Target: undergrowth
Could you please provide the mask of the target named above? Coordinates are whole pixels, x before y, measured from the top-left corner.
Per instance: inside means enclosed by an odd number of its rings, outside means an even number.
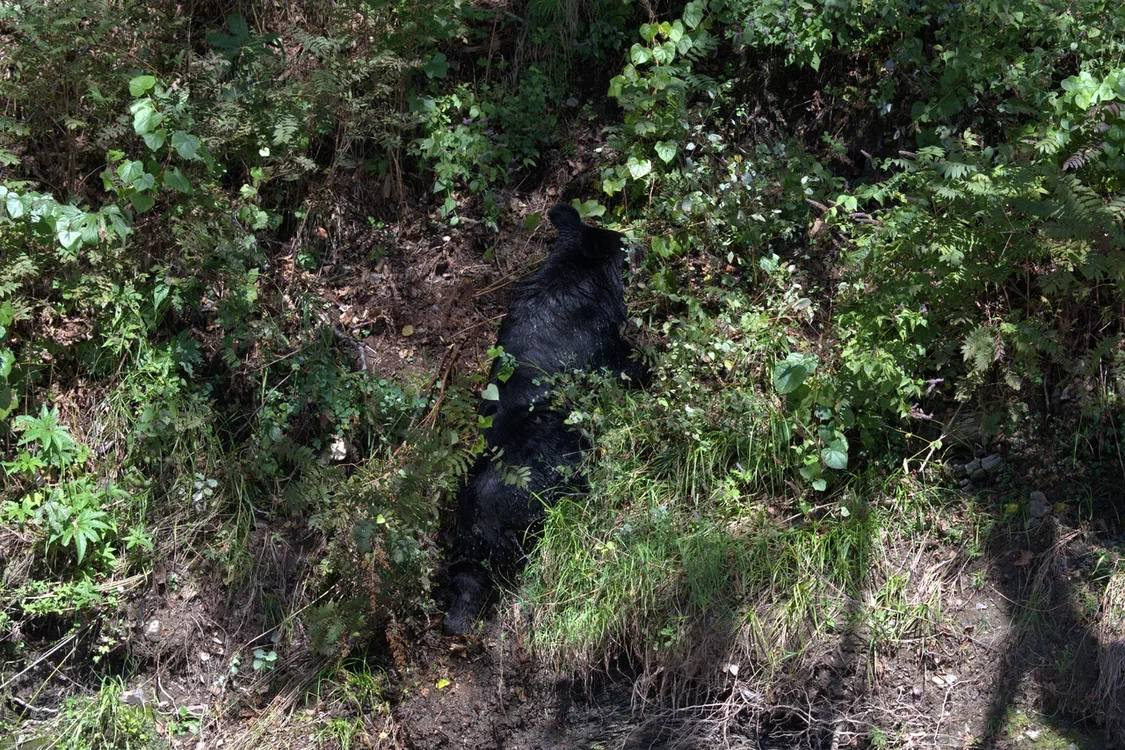
[[[560,397],[594,446],[585,464],[591,492],[552,507],[520,592],[534,645],[554,666],[594,670],[624,655],[641,666],[642,693],[681,696],[734,681],[757,697],[810,668],[832,643],[856,636],[871,660],[932,636],[941,620],[946,568],[918,563],[928,543],[970,562],[1030,534],[1031,504],[1021,480],[1083,485],[1059,491],[1047,511],[1105,533],[1120,525],[1113,502],[1124,466],[1125,321],[1125,14],[1106,0],[991,2],[532,2],[517,4],[400,0],[211,3],[0,0],[0,673],[1,721],[36,728],[57,747],[150,747],[221,718],[162,714],[119,700],[130,680],[191,651],[173,638],[144,640],[160,606],[194,593],[235,632],[206,689],[252,701],[313,671],[340,714],[316,729],[318,743],[346,747],[380,742],[385,726],[362,715],[386,709],[388,674],[406,667],[438,604],[442,520],[454,489],[482,448],[475,409],[481,378],[454,366],[464,340],[440,331],[420,349],[424,372],[380,370],[367,341],[409,346],[414,329],[359,315],[342,293],[389,280],[368,273],[449,243],[471,249],[502,290],[512,270],[495,263],[497,232],[531,247],[548,201],[574,198],[584,217],[625,231],[648,252],[629,278],[630,334],[640,338],[653,379],[640,389],[578,376],[559,382]],[[1000,451],[1034,470],[981,500],[953,493],[944,463]],[[1084,595],[1095,603],[1119,557],[1107,547]],[[41,708],[31,703],[61,678],[72,697]],[[491,327],[454,330],[491,341]]]

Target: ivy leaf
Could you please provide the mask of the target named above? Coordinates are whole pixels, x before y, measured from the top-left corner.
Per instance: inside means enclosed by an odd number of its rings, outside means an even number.
[[[500,395],[497,385],[494,383],[489,383],[487,387],[482,391],[481,395],[484,400],[493,401],[500,401]]]
[[[71,230],[68,228],[59,229],[55,234],[60,244],[65,250],[70,251],[74,250],[79,243],[82,236],[81,232]]]
[[[678,148],[677,144],[667,141],[658,141],[654,147],[657,154],[665,163],[669,163],[675,158]]]
[[[690,28],[696,28],[702,20],[703,14],[704,0],[693,0],[685,6],[682,17],[684,24]]]
[[[449,66],[445,53],[437,52],[430,57],[423,66],[423,71],[430,79],[439,79],[443,78],[448,74]]]
[[[611,196],[619,192],[624,189],[627,180],[619,174],[615,176],[607,176],[603,178],[602,185],[603,192]]]
[[[128,197],[130,201],[137,213],[144,213],[151,209],[155,202],[155,200],[152,196],[141,193],[134,193]]]
[[[118,176],[124,184],[131,187],[145,174],[142,161],[127,161],[119,165],[116,171]]]
[[[129,81],[129,90],[130,94],[134,99],[142,96],[148,91],[154,87],[156,83],[156,78],[151,75],[142,75],[134,78]]]
[[[641,179],[650,173],[652,169],[652,164],[650,160],[640,160],[635,157],[630,157],[627,161],[626,166],[630,174],[633,179]]]
[[[163,177],[163,183],[164,185],[182,193],[189,194],[192,192],[192,186],[190,182],[179,168],[172,167],[165,170]]]
[[[173,148],[180,156],[186,160],[202,160],[199,151],[201,144],[200,139],[196,136],[178,129],[171,135],[171,143]]]
[[[630,51],[630,60],[635,65],[641,65],[649,62],[652,58],[652,53],[649,49],[638,44],[634,44]]]
[[[821,459],[828,468],[840,471],[847,469],[848,459],[848,446],[846,441],[842,437],[833,441],[821,451]]]
[[[580,216],[584,218],[595,217],[599,217],[605,214],[606,208],[595,199],[582,202],[576,200],[572,202],[573,207],[579,212]]]
[[[9,192],[6,199],[5,205],[8,216],[12,219],[20,219],[24,214],[24,208],[23,203],[19,196],[13,192]]]
[[[150,150],[155,151],[159,149],[164,145],[166,138],[166,131],[162,129],[158,129],[149,133],[146,133],[142,136],[146,145]]]
[[[773,373],[773,384],[778,394],[785,395],[791,393],[801,386],[806,379],[815,371],[819,360],[813,355],[793,352],[789,354],[787,358],[776,366]]]
[[[133,125],[135,133],[142,136],[155,130],[163,118],[156,110],[154,104],[151,99],[145,98],[134,103],[130,108],[133,115]]]

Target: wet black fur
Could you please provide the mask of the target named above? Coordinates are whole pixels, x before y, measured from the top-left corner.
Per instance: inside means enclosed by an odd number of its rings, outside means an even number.
[[[487,448],[459,492],[450,581],[450,602],[443,625],[447,633],[465,633],[470,629],[492,590],[496,578],[504,579],[518,570],[525,556],[524,538],[542,522],[545,507],[564,492],[579,489],[581,480],[572,476],[585,446],[579,433],[565,425],[566,414],[552,407],[549,376],[563,372],[608,370],[639,379],[640,367],[630,359],[631,348],[619,332],[626,318],[622,275],[624,256],[619,233],[585,225],[572,207],[559,204],[548,214],[559,235],[544,266],[518,285],[499,332],[498,344],[517,361],[515,370],[505,383],[498,382],[499,360],[493,367],[489,381],[498,385],[499,401],[484,401],[480,411],[493,422],[484,432]],[[502,465],[528,468],[531,474],[525,488],[504,482]]]

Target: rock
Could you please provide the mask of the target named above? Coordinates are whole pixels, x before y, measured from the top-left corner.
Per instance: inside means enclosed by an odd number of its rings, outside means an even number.
[[[972,484],[971,479],[965,478],[960,481],[959,485],[961,489],[968,490],[972,489]]]
[[[966,476],[966,472],[965,465],[961,464],[953,464],[951,467],[951,471],[954,478],[958,479],[962,479]]]
[[[159,638],[161,633],[162,625],[158,619],[153,619],[145,624],[143,631],[145,637],[153,639]]]
[[[975,459],[963,465],[964,474],[972,476],[971,475],[975,472],[979,471],[981,468],[981,462],[979,459]]]
[[[1029,502],[1028,509],[1031,516],[1035,518],[1042,518],[1051,512],[1051,506],[1045,494],[1039,491],[1032,491],[1029,496]]]
[[[980,482],[985,481],[988,477],[988,473],[982,468],[977,468],[969,477],[975,482]]]
[[[143,687],[138,687],[122,692],[120,696],[120,701],[126,705],[139,706],[143,706],[150,702],[151,698],[144,689]]]
[[[992,454],[980,460],[981,469],[991,474],[999,470],[1003,463],[1003,457],[998,454]]]

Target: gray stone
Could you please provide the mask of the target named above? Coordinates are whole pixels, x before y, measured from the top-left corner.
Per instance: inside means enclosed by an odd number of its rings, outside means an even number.
[[[152,697],[142,686],[121,692],[120,697],[120,701],[126,705],[139,706],[143,706],[152,701]]]
[[[1039,491],[1030,492],[1028,509],[1031,516],[1035,518],[1040,518],[1049,514],[1051,510],[1051,506],[1045,494]]]
[[[985,481],[988,477],[987,472],[982,468],[977,468],[969,477],[975,482],[980,482]]]
[[[996,472],[1003,465],[1003,457],[998,454],[992,454],[980,460],[981,467],[987,472],[992,473]]]
[[[146,623],[143,630],[145,637],[154,639],[159,637],[161,632],[162,627],[161,622],[157,619],[153,619]]]
[[[964,470],[966,474],[971,475],[981,469],[981,460],[975,459],[963,465]]]

